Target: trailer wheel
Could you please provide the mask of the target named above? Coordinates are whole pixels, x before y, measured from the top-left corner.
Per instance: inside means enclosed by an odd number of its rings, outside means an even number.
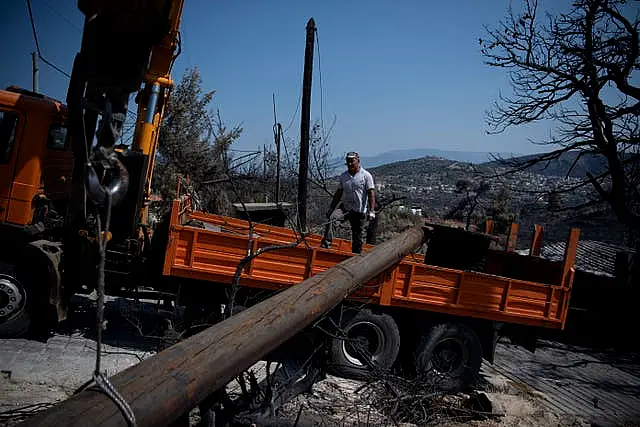
[[[386,314],[375,314],[368,310],[361,310],[353,318],[349,320],[343,328],[346,338],[333,338],[331,343],[329,368],[332,372],[342,377],[360,380],[370,378],[374,372],[390,370],[398,355],[400,347],[400,335],[398,327],[393,318]]]
[[[416,361],[416,369],[418,376],[431,383],[440,390],[447,392],[457,392],[472,385],[476,379],[479,372],[482,360],[482,349],[480,341],[474,330],[465,324],[457,323],[445,323],[434,326],[423,338],[418,347]]]
[[[0,336],[9,337],[17,337],[25,335],[28,332],[31,321],[31,317],[26,307],[27,298],[26,289],[10,272],[9,268],[0,268]]]

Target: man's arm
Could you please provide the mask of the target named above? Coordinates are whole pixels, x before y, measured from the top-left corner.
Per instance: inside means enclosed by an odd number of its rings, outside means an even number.
[[[368,202],[369,212],[374,212],[375,204],[375,190],[376,189],[372,188],[367,191],[368,197]]]
[[[368,204],[369,212],[374,212],[375,204],[375,186],[373,176],[367,171],[365,178],[365,186],[367,191],[368,199]]]

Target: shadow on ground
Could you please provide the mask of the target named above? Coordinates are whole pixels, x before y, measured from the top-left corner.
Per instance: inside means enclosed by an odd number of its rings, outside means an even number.
[[[109,298],[105,301],[104,318],[105,327],[102,338],[103,343],[109,345],[126,349],[157,352],[177,342],[177,335],[172,327],[181,317],[182,311],[173,307],[168,307],[160,303],[122,298]],[[55,332],[64,335],[75,335],[80,334],[84,337],[93,340],[97,340],[97,301],[89,296],[83,295],[75,295],[71,301],[68,318],[57,326]]]

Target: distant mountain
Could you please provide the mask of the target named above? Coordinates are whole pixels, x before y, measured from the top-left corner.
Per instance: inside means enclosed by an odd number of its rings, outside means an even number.
[[[423,180],[426,175],[430,177],[437,176],[442,182],[451,183],[455,183],[455,179],[460,179],[469,175],[476,169],[473,165],[467,162],[459,162],[454,160],[450,160],[434,156],[424,156],[424,157],[394,162],[381,165],[368,169],[377,176],[386,178],[404,176],[410,183],[412,179],[417,182]]]
[[[588,172],[597,176],[608,169],[607,163],[603,156],[597,156],[593,154],[584,154],[578,158],[580,151],[570,151],[564,153],[557,159],[546,162],[539,163],[529,168],[528,172],[546,176],[555,176],[564,177],[569,173],[569,177],[584,178]],[[528,155],[511,159],[511,161],[525,162],[536,157],[535,155]],[[483,166],[494,167],[499,166],[499,162],[492,161],[483,164]]]
[[[373,156],[368,156],[360,152],[363,165],[364,163],[365,167],[373,167],[385,164],[424,157],[426,156],[435,157],[462,162],[478,164],[487,162],[491,160],[490,153],[486,152],[463,151],[443,150],[428,148],[420,149],[408,149],[394,150]],[[507,153],[495,153],[504,157],[511,157],[515,154]]]
[[[500,162],[492,160],[491,155],[522,162],[536,157],[536,155],[518,156],[512,153],[500,153],[442,150],[427,148],[421,149],[409,149],[393,150],[374,156],[370,156],[360,153],[362,163],[365,168],[370,169],[393,164],[393,168],[407,168],[406,161],[424,159],[431,163],[436,159],[441,159],[491,168],[500,167]],[[601,156],[590,154],[585,154],[579,157],[579,151],[570,151],[563,154],[557,159],[547,162],[540,163],[528,169],[529,173],[550,177],[554,176],[563,177],[571,170],[569,176],[576,178],[585,178],[587,171],[597,176],[608,169],[606,160]],[[334,158],[330,163],[333,168],[332,173],[337,174],[344,170],[344,158]]]
[[[422,148],[420,149],[404,149],[388,151],[374,156],[369,156],[362,152],[360,152],[361,162],[365,168],[371,168],[387,164],[408,160],[426,157],[434,157],[468,163],[478,164],[490,161],[492,153],[488,152],[442,150],[430,148]],[[338,170],[342,168],[344,162],[342,158],[335,158],[329,163]],[[510,157],[518,155],[511,153],[494,153],[503,157]]]

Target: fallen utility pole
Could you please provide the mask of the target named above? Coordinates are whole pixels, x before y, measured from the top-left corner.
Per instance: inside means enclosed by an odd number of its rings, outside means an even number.
[[[214,391],[220,388],[334,307],[362,284],[396,264],[405,256],[422,245],[426,239],[426,229],[417,227],[408,230],[395,238],[379,245],[366,254],[354,256],[333,267],[306,280],[216,325],[173,346],[110,378],[111,382],[133,409],[138,427],[169,425],[200,403]],[[120,411],[108,397],[100,392],[87,390],[28,420],[24,425],[43,426],[76,426],[83,425],[106,426],[119,426],[126,423]]]

